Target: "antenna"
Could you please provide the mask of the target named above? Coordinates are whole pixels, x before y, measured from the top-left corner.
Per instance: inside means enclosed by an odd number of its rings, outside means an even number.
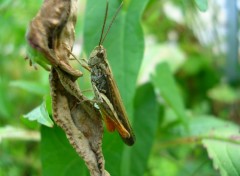
[[[105,25],[107,16],[108,5],[108,1],[107,0],[107,4],[106,11],[104,21],[103,27],[101,35],[101,39],[99,43],[99,45],[103,43],[112,25],[115,20],[115,19],[117,16],[119,12],[122,7],[123,3],[123,0],[122,2],[118,8],[113,18],[112,19],[110,24],[108,28],[106,33],[102,39],[102,36],[104,32]]]
[[[99,47],[102,43],[102,39],[104,31],[105,26],[108,13],[108,0],[106,3],[106,8],[105,13],[104,22],[102,27],[101,38],[100,36]]]

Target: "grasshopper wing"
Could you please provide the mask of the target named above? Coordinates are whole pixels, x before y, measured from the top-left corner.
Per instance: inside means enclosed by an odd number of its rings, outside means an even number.
[[[107,67],[107,76],[106,78],[108,86],[112,88],[108,90],[110,94],[106,95],[110,100],[113,106],[113,109],[116,111],[118,118],[121,122],[124,127],[128,132],[131,135],[128,137],[122,136],[120,132],[119,132],[124,142],[128,145],[133,145],[135,141],[135,136],[133,132],[132,128],[128,119],[128,117],[124,106],[117,86],[115,81],[113,77],[113,74],[110,68],[111,67]],[[108,62],[107,65],[109,65]]]

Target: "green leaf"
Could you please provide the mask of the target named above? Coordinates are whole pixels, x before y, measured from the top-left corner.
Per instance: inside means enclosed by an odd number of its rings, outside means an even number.
[[[240,174],[240,170],[239,166],[240,164],[239,160],[240,156],[240,143],[239,144],[235,144],[231,142],[222,141],[214,140],[204,140],[203,142],[208,152],[209,156],[213,161],[215,169],[221,170],[220,171],[221,175],[224,176],[239,176]],[[238,136],[238,141],[240,142],[239,139],[240,136]]]
[[[224,126],[221,127],[223,128],[216,128],[212,129],[210,133],[209,132],[210,139],[205,139],[202,141],[204,145],[208,152],[209,156],[213,161],[215,169],[221,170],[220,171],[221,175],[224,176],[236,176],[240,175],[240,167],[239,169],[240,161],[239,162],[240,154],[240,141],[239,126],[236,125],[228,122],[225,122]]]
[[[22,116],[24,116],[24,118],[30,119],[28,120],[33,121],[35,120],[44,125],[49,126],[47,127],[51,127],[53,126],[53,122],[49,116],[48,112],[46,108],[46,105],[45,100],[41,105],[37,107],[27,114]]]
[[[39,129],[40,124],[36,121],[31,121],[28,119],[24,117],[24,115],[22,115],[21,117],[20,115],[21,124],[24,124],[24,127],[28,129]]]
[[[196,4],[199,9],[200,10],[204,12],[206,11],[208,7],[208,3],[207,0],[194,0]]]
[[[43,176],[74,176],[79,175],[84,176],[89,175],[85,165],[83,161],[77,154],[68,141],[65,134],[59,127],[55,126],[53,127],[55,128],[50,128],[43,126],[42,125],[41,132],[42,139],[41,144],[41,154],[42,152],[41,158],[43,171]]]
[[[27,45],[27,53],[28,59],[30,59],[31,60],[33,65],[39,64],[42,67],[47,70],[51,69],[50,68],[49,63],[50,65],[50,63],[41,52],[40,52],[34,48],[30,47],[32,46]]]
[[[206,116],[202,116],[196,117],[189,119],[189,128],[188,133],[181,127],[181,131],[176,131],[176,133],[193,138],[191,137],[196,137],[197,141],[201,141],[205,147],[211,160],[213,160],[214,168],[220,170],[221,176],[236,176],[240,175],[239,161],[240,155],[240,141],[239,126],[232,123],[228,121],[224,121],[212,116]]]
[[[52,116],[52,98],[50,94],[44,97],[44,98],[46,106],[47,111],[50,116]]]
[[[189,126],[189,130],[187,131],[184,130],[182,126],[177,127],[173,130],[176,130],[176,133],[181,135],[185,137],[190,136],[203,137],[214,133],[211,132],[216,132],[217,130],[219,134],[225,128],[230,126],[235,129],[237,128],[237,126],[230,122],[219,119],[213,116],[207,115],[202,115],[200,116],[195,116],[191,118],[188,119]],[[223,135],[222,133],[221,135]]]
[[[239,163],[240,153],[240,143],[239,144],[235,144],[229,141],[229,142],[224,141],[212,140],[204,140],[203,142],[208,152],[209,156],[213,161],[215,169],[221,170],[220,171],[221,175],[224,176],[239,176],[240,174],[240,170],[239,166],[240,162]],[[238,141],[240,142],[239,137],[238,135]]]
[[[118,176],[122,175],[121,166],[122,168],[123,161],[125,162],[129,162],[125,160],[123,160],[123,156],[122,156],[125,149],[124,150],[124,146],[123,142],[117,132],[111,133],[105,130],[105,132],[103,138],[103,142],[102,149],[103,147],[103,152],[105,159],[106,170],[112,175],[110,176]]]
[[[22,81],[12,81],[10,82],[10,86],[11,86],[23,89],[29,92],[34,93],[39,95],[43,95],[42,96],[48,93],[48,88],[45,88],[47,87],[42,85],[38,82],[25,81],[21,80]]]
[[[129,5],[127,11],[121,10],[112,26],[104,43],[103,44],[107,51],[108,59],[121,94],[128,111],[132,111],[132,103],[135,91],[135,86],[143,55],[144,44],[143,35],[142,29],[140,25],[140,18],[145,6],[148,1],[146,0],[140,2],[136,0],[132,0]],[[88,57],[91,52],[98,44],[100,38],[103,22],[105,11],[105,7],[106,1],[102,0],[96,1],[92,0],[87,1],[87,5],[85,17],[84,40],[85,40],[84,47]],[[109,9],[108,18],[106,26],[108,26],[113,16],[120,4],[117,0],[109,2]]]
[[[129,2],[128,7],[124,7],[118,15],[103,45],[107,50],[108,59],[123,100],[125,106],[130,119],[133,119],[133,100],[135,92],[135,88],[138,74],[143,56],[144,42],[143,34],[140,22],[141,15],[148,1],[148,0],[139,1],[137,0],[133,0]],[[127,175],[126,172],[129,172],[128,166],[129,160],[130,162],[129,148],[122,146],[124,145],[119,136],[116,134],[104,133],[103,147],[103,151],[105,155],[106,167],[112,176]],[[104,17],[106,0],[101,0],[97,1],[89,0],[86,8],[84,30],[84,41],[87,42],[83,45],[88,56],[95,46],[97,46],[100,38]],[[109,9],[108,18],[106,26],[108,26],[113,16],[120,4],[120,2],[116,0],[109,2]]]
[[[146,170],[149,156],[150,154],[155,137],[157,129],[158,123],[158,103],[157,103],[153,87],[150,83],[148,83],[138,88],[136,95],[135,102],[133,127],[137,136],[137,140],[135,145],[131,148],[130,153],[130,170],[129,175],[136,176],[140,176],[144,174]]]
[[[212,99],[216,101],[222,102],[225,103],[229,103],[229,104],[233,103],[239,99],[239,96],[238,96],[236,91],[228,85],[226,84],[223,84],[219,85],[213,88],[208,91],[208,96]]]
[[[0,76],[0,98],[1,96],[0,101],[0,119],[2,118],[9,117],[11,113],[13,110],[11,108],[11,102],[8,101],[8,97],[6,93],[7,89],[8,91],[8,87],[7,84],[8,86],[7,78],[5,76],[1,75]]]
[[[173,76],[167,63],[164,62],[157,65],[156,71],[154,75],[152,75],[151,79],[155,88],[160,94],[168,104],[174,111],[178,116],[180,119],[186,122],[186,117],[185,110],[184,106],[183,101],[179,92]]]

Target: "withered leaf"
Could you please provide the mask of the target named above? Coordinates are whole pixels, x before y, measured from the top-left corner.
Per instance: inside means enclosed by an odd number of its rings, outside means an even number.
[[[45,57],[47,65],[48,63],[55,67],[59,67],[66,72],[71,75],[78,77],[83,74],[79,71],[74,69],[69,63],[69,59],[70,55],[73,45],[75,37],[75,32],[74,28],[76,23],[77,15],[77,0],[44,0],[43,4],[37,15],[33,19],[30,23],[28,29],[26,37],[28,42],[31,47],[41,53]],[[41,61],[35,60],[37,62]]]
[[[60,70],[56,71],[55,69],[52,69],[50,76],[51,93],[52,97],[53,117],[55,122],[64,130],[69,141],[76,151],[84,160],[92,176],[106,176],[110,174],[104,169],[104,165],[105,161],[102,152],[102,143],[103,127],[100,112],[96,109],[91,101],[86,99],[82,94],[81,97],[76,98],[73,93],[69,93],[62,84],[60,80],[59,74],[61,71],[61,77],[64,77],[66,84],[66,80],[72,83],[67,83],[74,85],[70,75],[68,75]],[[82,97],[82,101],[78,100]],[[78,87],[74,89],[79,89]]]

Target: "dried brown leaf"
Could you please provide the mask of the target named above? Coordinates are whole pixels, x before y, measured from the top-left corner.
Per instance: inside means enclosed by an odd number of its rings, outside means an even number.
[[[77,0],[45,0],[40,10],[30,23],[28,29],[27,36],[27,40],[30,46],[35,49],[42,54],[43,54],[50,64],[55,67],[59,67],[66,72],[71,75],[78,77],[82,75],[80,71],[73,69],[69,63],[69,59],[70,53],[72,49],[75,37],[75,32],[74,28],[76,23],[77,15]]]
[[[102,152],[102,143],[103,127],[100,112],[96,109],[91,101],[86,99],[83,95],[76,98],[76,94],[67,92],[69,91],[64,88],[70,86],[68,85],[73,85],[77,86],[72,80],[70,76],[60,70],[56,71],[52,69],[50,77],[50,81],[52,98],[53,116],[54,120],[65,132],[69,141],[76,151],[84,160],[92,176],[104,176],[109,175],[107,171],[105,171],[104,166],[104,158]],[[65,81],[64,82],[70,82],[63,86],[62,83],[63,81],[59,81],[64,77]],[[60,72],[61,76],[58,76]],[[74,89],[80,89],[75,87]],[[80,98],[83,101],[79,101]]]

